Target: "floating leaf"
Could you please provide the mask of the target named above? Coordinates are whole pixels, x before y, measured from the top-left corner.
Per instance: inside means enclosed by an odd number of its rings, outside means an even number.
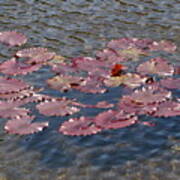
[[[21,61],[17,61],[16,58],[12,57],[14,58],[9,59],[11,60],[6,61],[1,64],[0,65],[0,72],[1,72],[8,75],[26,75],[27,73],[31,73],[31,72],[36,71],[43,65],[39,64],[32,64],[34,65],[27,64]]]
[[[137,68],[137,72],[141,73],[142,74],[157,74],[161,76],[170,76],[174,74],[174,70],[173,66],[168,63],[167,60],[163,59],[164,58],[156,57],[158,58],[154,58],[144,63],[140,64]]]
[[[47,61],[53,59],[53,58],[55,55],[55,53],[53,52],[49,52],[48,49],[39,47],[35,48],[24,49],[19,51],[16,54],[17,57],[30,58],[25,62],[29,64],[34,64],[46,62]]]
[[[147,56],[148,55],[147,52],[144,51],[140,49],[136,48],[129,48],[127,49],[126,49],[118,51],[119,56],[121,56],[129,60],[132,60],[137,61],[141,55]]]
[[[162,102],[166,100],[171,98],[172,94],[171,92],[164,89],[158,88],[154,86],[149,86],[146,88],[143,87],[141,90],[137,90],[128,97],[132,99],[131,100],[137,103],[144,104],[150,104],[155,103]]]
[[[120,38],[122,39],[112,40],[107,44],[107,47],[115,50],[120,50],[127,49],[131,47],[135,47],[135,43],[134,42],[138,39],[134,38]]]
[[[83,135],[83,136],[95,134],[101,131],[101,128],[97,127],[94,123],[92,118],[81,116],[83,117],[77,118],[72,118],[67,121],[66,121],[60,126],[59,131],[60,132],[64,134],[65,135],[78,136]]]
[[[16,79],[12,78],[0,77],[0,94],[6,93],[17,92],[21,90],[29,88],[30,86],[26,83],[21,80]]]
[[[134,101],[130,96],[123,96],[120,100],[120,101],[117,106],[118,109],[122,110],[127,113],[133,113],[137,115],[142,115],[147,114],[151,115],[153,113],[157,110],[157,106],[159,106],[155,103],[149,104],[145,104]]]
[[[58,65],[62,65],[60,64],[64,63],[65,59],[66,58],[60,55],[55,55],[51,60],[46,63],[51,66]]]
[[[80,109],[74,106],[72,106],[72,102],[70,100],[66,99],[61,99],[59,100],[52,101],[46,102],[46,101],[41,103],[37,105],[36,104],[36,108],[40,111],[39,112],[42,114],[46,116],[64,116],[71,115],[80,111]]]
[[[133,73],[128,73],[118,76],[114,76],[104,80],[105,85],[110,87],[114,87],[122,85],[125,85],[129,87],[133,88],[143,85],[141,84],[145,84],[148,78],[148,77],[143,76]]]
[[[33,89],[31,86],[31,88],[18,91],[18,92],[5,93],[1,93],[0,96],[1,99],[6,99],[10,101],[10,100],[13,101],[28,98],[34,96],[32,97],[37,97],[35,98],[39,100],[42,99],[42,101],[45,95],[41,95],[36,93],[39,92],[43,89]]]
[[[132,48],[137,48],[143,50],[148,50],[151,45],[152,45],[153,41],[149,39],[145,39],[129,38],[120,38],[122,39],[112,40],[110,41],[107,46],[112,49],[117,50],[122,50]]]
[[[17,105],[15,106],[22,106],[29,103],[33,103],[42,102],[46,100],[50,100],[50,97],[43,95],[34,93],[32,94],[31,94],[28,96],[17,97],[13,102],[15,104]]]
[[[180,75],[180,66],[175,66],[175,70],[174,74],[176,75]]]
[[[103,129],[112,129],[123,128],[131,125],[136,123],[137,121],[137,117],[132,114],[127,114],[122,111],[118,111],[118,112],[113,110],[109,110],[104,112],[103,112],[97,115],[94,119],[95,124],[99,127]]]
[[[169,41],[165,40],[162,40],[158,42],[154,41],[150,46],[150,50],[153,51],[165,51],[171,53],[173,53],[177,48],[175,44]]]
[[[179,102],[171,101],[166,101],[168,102],[164,102],[158,105],[160,106],[157,107],[157,111],[153,114],[153,116],[160,117],[167,117],[176,116],[180,116],[180,104]]]
[[[31,123],[31,122],[34,117],[26,116],[25,117],[12,119],[7,122],[4,128],[8,133],[13,134],[24,135],[36,133],[41,131],[46,127],[48,127],[48,122],[37,122]]]
[[[13,31],[7,31],[3,32],[0,32],[0,42],[1,42],[8,45],[13,46],[21,46],[21,45],[26,43],[27,41],[27,40],[26,36],[21,33]]]
[[[88,105],[92,108],[110,108],[114,107],[114,104],[110,104],[106,101],[99,101],[97,104],[93,105]]]
[[[73,66],[80,70],[87,71],[87,72],[91,71],[95,69],[101,69],[106,67],[106,64],[103,62],[94,58],[88,57],[79,57],[72,59]]]
[[[74,86],[74,89],[78,90],[82,92],[95,94],[98,93],[104,93],[108,90],[107,89],[102,87],[102,82],[99,80],[98,82],[97,79],[89,76],[89,77],[85,79],[83,83],[78,86]]]
[[[76,87],[83,83],[84,79],[83,81],[83,78],[75,76],[68,76],[58,75],[60,76],[56,76],[47,80],[47,84],[52,88],[63,92],[66,91],[67,91],[72,88],[75,87]]]
[[[30,111],[28,109],[22,108],[18,108],[14,102],[12,101],[0,101],[0,117],[3,118],[14,118],[19,116],[23,116],[28,115],[26,114]]]
[[[80,57],[72,59],[72,67],[76,68],[76,70],[85,72],[90,76],[94,76],[105,77],[110,73],[108,73],[110,65],[97,59],[89,57]]]
[[[111,104],[106,101],[100,101],[96,104],[94,105],[88,104],[84,104],[79,102],[73,101],[72,103],[73,105],[85,108],[110,108],[114,107],[114,104]]]
[[[66,75],[64,76],[68,75],[71,75],[77,73],[78,73],[78,69],[77,69],[73,67],[72,66],[72,65],[64,63],[60,64],[53,64],[52,67],[52,71],[53,71],[57,74],[62,75]]]
[[[24,108],[11,108],[13,109],[0,110],[0,117],[3,118],[15,118],[21,116],[19,117],[23,116],[26,116],[29,112],[30,111]]]
[[[99,51],[96,53],[97,59],[102,61],[108,65],[112,65],[114,62],[114,64],[119,63],[121,63],[127,60],[126,58],[119,56],[117,52],[112,49],[109,49],[107,48],[101,51]]]
[[[168,79],[162,79],[160,82],[161,85],[166,88],[171,89],[180,89],[180,78],[175,79],[171,78],[166,78]]]

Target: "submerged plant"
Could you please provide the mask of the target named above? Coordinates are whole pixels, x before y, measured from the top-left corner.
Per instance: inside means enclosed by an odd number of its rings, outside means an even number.
[[[96,57],[79,57],[67,59],[45,48],[39,47],[28,48],[17,51],[14,56],[9,60],[5,61],[0,64],[0,117],[9,119],[4,127],[5,131],[11,134],[16,134],[23,135],[35,133],[41,131],[49,126],[49,122],[33,122],[37,118],[32,114],[31,110],[23,107],[29,103],[35,103],[36,108],[42,116],[70,116],[76,113],[77,116],[81,112],[81,108],[98,108],[103,111],[94,116],[69,117],[69,120],[63,122],[57,130],[64,135],[79,136],[92,135],[108,129],[115,129],[127,127],[137,123],[150,126],[155,125],[146,121],[141,122],[139,115],[145,115],[157,117],[168,117],[180,115],[180,100],[173,96],[173,90],[180,90],[179,67],[176,67],[167,60],[161,57],[155,57],[138,64],[135,71],[131,69],[129,61],[135,61],[142,60],[144,56],[151,56],[154,51],[165,51],[172,54],[176,49],[175,44],[169,41],[163,40],[158,42],[150,39],[124,38],[120,39],[110,41],[104,49],[96,53]],[[24,81],[13,77],[19,75],[25,75],[34,71],[38,71],[44,65],[49,65],[55,76],[48,79],[46,82],[49,87],[64,93],[70,90],[93,95],[96,93],[102,94],[110,92],[112,87],[130,89],[129,93],[119,95],[117,103],[111,103],[101,100],[94,104],[85,104],[74,99],[70,99],[65,97],[54,97],[42,94],[43,89],[37,89]],[[7,31],[5,32],[0,32],[0,42],[12,46],[19,46],[26,43],[27,39],[22,33]]]

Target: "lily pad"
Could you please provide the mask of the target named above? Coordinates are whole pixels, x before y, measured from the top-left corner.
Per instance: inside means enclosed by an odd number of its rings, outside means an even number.
[[[99,127],[103,129],[114,129],[123,128],[131,125],[136,123],[137,121],[137,117],[132,114],[127,114],[122,111],[119,111],[109,110],[104,112],[103,112],[97,115],[94,119],[95,124]]]
[[[24,116],[28,114],[29,112],[29,110],[24,108],[20,108],[12,101],[0,101],[0,117],[3,118],[15,118],[19,116]]]
[[[59,129],[59,132],[63,133],[65,135],[78,136],[82,135],[83,136],[95,134],[101,131],[102,129],[96,126],[94,123],[92,118],[81,116],[83,117],[77,118],[72,118],[67,121],[63,122]]]
[[[170,53],[174,53],[172,52],[176,51],[177,47],[176,46],[173,42],[166,40],[162,40],[158,42],[155,41],[151,44],[150,49],[152,51],[165,51]]]
[[[150,115],[154,113],[157,109],[158,104],[157,103],[145,104],[134,101],[131,97],[127,95],[122,97],[117,105],[117,109],[123,110],[124,112],[129,113],[133,113],[137,115]]]
[[[125,73],[127,74],[123,74],[119,76],[115,76],[109,77],[110,78],[104,80],[105,85],[109,87],[116,87],[121,85],[125,85],[132,88],[138,87],[142,85],[143,84],[145,84],[148,78],[149,77],[138,75],[140,74],[132,73]]]
[[[78,86],[74,86],[74,89],[78,90],[85,93],[90,93],[94,94],[99,93],[104,93],[108,90],[106,88],[102,87],[102,82],[99,80],[96,79],[98,78],[92,77],[89,76],[89,77],[83,80],[85,81]]]
[[[26,64],[26,63],[21,61],[17,61],[17,59],[13,57],[13,58],[9,59],[11,60],[6,61],[1,64],[0,65],[0,72],[1,72],[7,75],[25,75],[34,71],[36,71],[43,65],[39,64],[32,64],[34,65]]]
[[[171,92],[161,88],[157,88],[153,86],[149,86],[145,88],[144,87],[140,90],[137,90],[132,93],[129,97],[131,98],[131,100],[137,103],[146,104],[158,103],[161,102],[166,101],[166,100],[171,98],[172,97],[172,93]]]
[[[0,94],[15,92],[19,92],[18,91],[26,89],[30,87],[31,86],[21,80],[13,78],[0,77]]]
[[[53,59],[53,57],[57,54],[53,52],[49,52],[48,49],[39,47],[35,48],[29,48],[21,50],[16,53],[16,56],[20,58],[28,58],[30,59],[26,60],[26,63],[31,64],[36,64],[45,62],[49,60]]]
[[[13,31],[3,31],[5,32],[0,32],[0,42],[1,42],[8,45],[13,46],[21,46],[21,45],[26,43],[27,41],[27,40],[26,36],[19,32]]]
[[[180,89],[180,78],[175,79],[171,78],[166,78],[168,79],[162,79],[160,82],[161,86],[162,86],[169,89]]]
[[[7,122],[4,128],[9,134],[13,134],[24,135],[36,133],[41,131],[45,128],[48,127],[48,122],[35,122],[33,123],[31,122],[34,117],[24,116],[26,117],[12,119],[8,121]]]
[[[167,60],[159,57],[155,58],[154,58],[148,61],[141,64],[137,67],[137,72],[141,73],[142,74],[156,74],[162,76],[172,76],[174,73],[174,67],[167,62]]]
[[[47,84],[52,88],[60,91],[63,92],[67,91],[74,87],[76,87],[83,83],[84,79],[80,77],[67,75],[58,75],[60,76],[56,76],[47,80]]]
[[[39,112],[42,114],[46,116],[64,116],[71,115],[80,111],[80,109],[72,105],[71,101],[65,98],[63,99],[51,101],[46,102],[46,101],[41,103],[37,105],[36,104],[36,108],[40,111]]]
[[[164,102],[158,105],[160,106],[157,107],[157,111],[153,114],[153,116],[160,117],[169,117],[176,116],[180,116],[180,102],[172,101],[166,101],[168,102]]]

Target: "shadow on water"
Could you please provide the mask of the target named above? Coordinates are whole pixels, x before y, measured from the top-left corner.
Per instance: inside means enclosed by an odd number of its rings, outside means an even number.
[[[41,115],[34,108],[33,111],[37,116],[37,121],[50,121],[50,127],[43,131],[37,134],[21,137],[8,135],[3,132],[3,126],[6,120],[2,120],[1,129],[0,133],[2,138],[0,150],[0,171],[11,175],[8,179],[12,179],[12,173],[14,179],[37,180],[55,179],[58,177],[65,180],[93,179],[118,179],[119,176],[126,179],[142,179],[150,171],[149,176],[154,175],[151,179],[158,178],[166,176],[166,179],[178,180],[180,175],[178,171],[180,164],[178,151],[173,152],[171,147],[179,143],[180,129],[178,125],[179,117],[167,118],[152,118],[145,116],[139,117],[142,121],[147,119],[157,124],[153,127],[149,127],[138,124],[122,129],[105,131],[96,135],[84,137],[70,137],[57,133],[59,125],[69,117],[62,118],[58,117],[48,118]],[[16,0],[0,0],[0,15],[1,31],[6,30],[15,30],[25,33],[29,38],[28,43],[23,47],[28,47],[37,46],[46,47],[66,57],[85,56],[94,56],[96,51],[103,48],[109,40],[125,37],[151,38],[157,40],[166,39],[174,41],[179,46],[179,10],[180,6],[177,0],[163,0],[159,1],[147,0],[111,0],[107,1],[99,0],[56,0],[52,1],[42,0],[24,0],[20,1]],[[29,82],[38,87],[42,87],[46,88],[44,93],[56,96],[61,96],[65,94],[49,89],[44,83],[44,80],[50,77],[49,69],[46,67],[39,71],[24,77]],[[83,95],[77,92],[71,92],[65,95],[71,98],[77,97],[80,101],[84,102],[94,103],[99,100],[117,101],[122,91],[115,88],[109,93],[99,96]],[[1,62],[12,56],[16,50],[11,50],[3,45],[0,52]],[[82,111],[72,117],[83,115],[92,116],[100,112],[92,109],[82,109]],[[179,63],[179,48],[177,53],[172,55],[163,54],[171,59],[175,65]],[[179,98],[179,92],[174,92],[175,96]]]

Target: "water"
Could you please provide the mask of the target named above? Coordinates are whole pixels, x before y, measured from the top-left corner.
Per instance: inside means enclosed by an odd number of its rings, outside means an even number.
[[[50,122],[50,128],[40,133],[23,137],[5,134],[3,127],[6,120],[2,119],[0,126],[0,179],[17,180],[44,180],[48,179],[59,180],[107,180],[112,179],[123,180],[146,179],[153,180],[162,179],[173,180],[180,179],[180,154],[176,146],[180,146],[180,136],[179,117],[169,118],[156,118],[157,125],[151,128],[140,125],[136,125],[126,128],[118,130],[106,131],[96,135],[87,137],[69,137],[57,133],[57,128],[66,118],[55,117]],[[45,0],[24,0],[20,1],[16,0],[0,0],[0,15],[1,31],[6,30],[15,30],[25,33],[29,38],[28,43],[23,47],[28,47],[37,46],[46,47],[66,57],[85,56],[93,56],[97,50],[102,49],[109,40],[125,37],[151,38],[155,40],[166,39],[171,40],[179,45],[180,35],[180,4],[178,0],[163,0],[159,1],[151,0],[111,0],[107,1],[103,0],[55,0],[51,1]],[[53,75],[45,68],[25,78],[34,85],[44,87],[44,80]],[[1,45],[0,57],[2,61],[10,57],[15,52]],[[175,63],[179,63],[179,48],[177,53],[168,57]],[[52,95],[61,96],[61,93],[48,89],[46,91]],[[37,120],[42,121],[49,119],[37,114]],[[81,100],[85,102],[88,96],[78,95]],[[98,113],[91,111],[82,111],[85,115]],[[103,98],[108,99],[112,94],[107,97],[103,94]],[[97,97],[93,96],[92,103]],[[76,95],[69,94],[70,98]],[[148,117],[141,117],[142,120]]]

